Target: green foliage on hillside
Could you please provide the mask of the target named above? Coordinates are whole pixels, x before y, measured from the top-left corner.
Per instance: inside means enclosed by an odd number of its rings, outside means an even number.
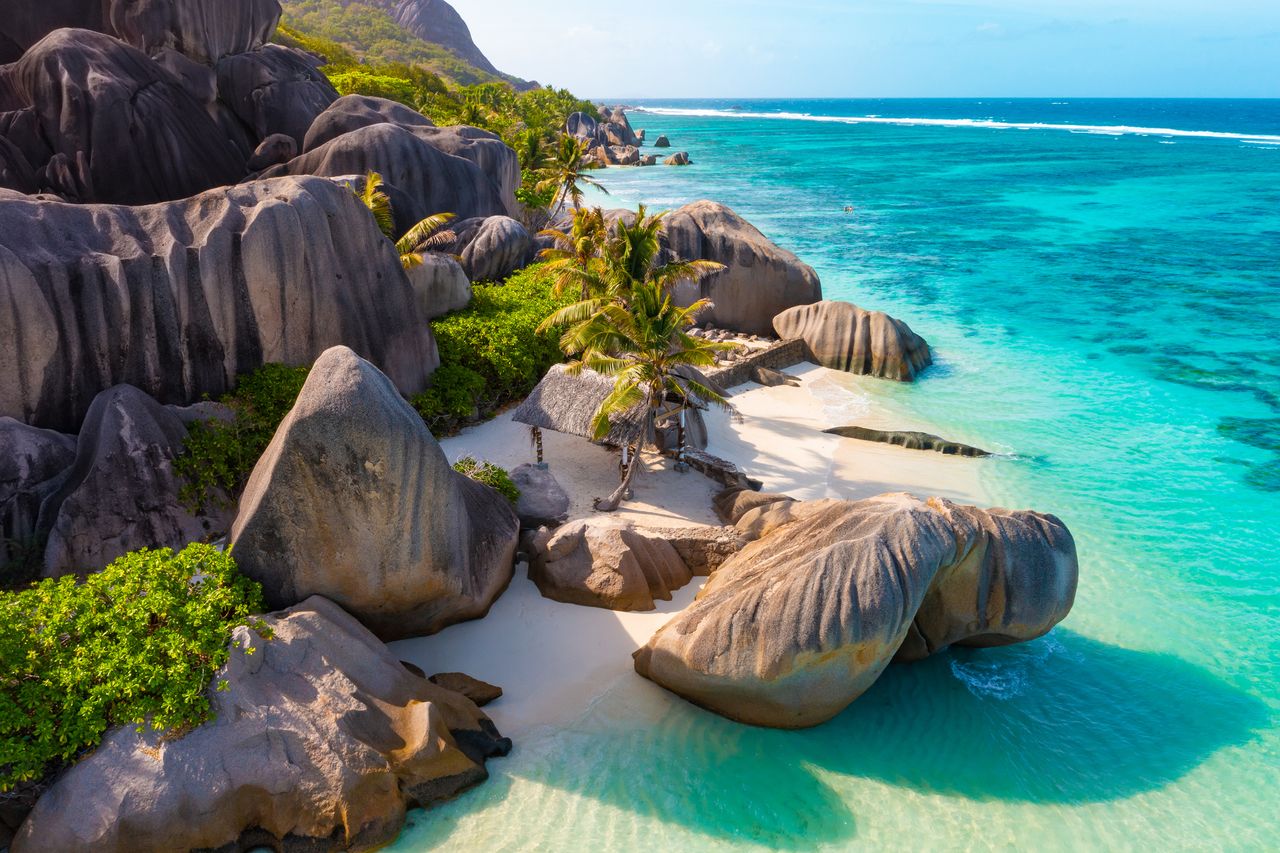
[[[495,464],[485,461],[480,461],[469,455],[461,458],[453,465],[454,470],[466,476],[471,479],[493,488],[505,497],[513,504],[520,498],[520,491],[506,470]]]
[[[539,264],[517,273],[501,285],[478,285],[473,288],[473,302],[466,308],[432,322],[443,366],[434,374],[432,387],[411,401],[435,434],[449,434],[477,415],[484,417],[527,395],[551,366],[563,360],[556,332],[538,332],[538,325],[550,314],[569,303],[572,298],[554,296],[555,276]]]
[[[476,68],[458,57],[446,48],[419,38],[398,24],[388,11],[363,3],[340,0],[284,0],[284,35],[323,40],[341,46],[353,61],[362,61],[372,65],[405,64],[422,66],[458,86],[497,81],[503,79]],[[328,51],[320,53],[332,63],[336,59]]]
[[[226,662],[231,631],[264,609],[260,585],[240,575],[231,556],[208,545],[192,544],[177,555],[168,549],[128,554],[80,583],[73,576],[43,581],[20,592],[0,593],[0,792],[41,776],[98,744],[108,728],[117,725],[148,725],[157,730],[183,731],[206,720],[211,709],[205,692],[217,670]]]
[[[191,427],[182,452],[175,462],[175,469],[183,480],[180,497],[186,506],[196,512],[233,501],[243,489],[253,468],[269,444],[278,426],[295,402],[309,371],[309,367],[294,367],[278,364],[267,364],[240,378],[235,389],[219,400],[233,411],[230,421],[213,420],[196,423]]]

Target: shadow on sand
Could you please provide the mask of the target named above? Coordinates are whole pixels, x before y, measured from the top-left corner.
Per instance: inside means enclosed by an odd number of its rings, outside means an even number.
[[[837,719],[814,729],[787,732],[741,726],[681,702],[661,702],[653,684],[627,682],[601,699],[571,728],[531,736],[508,761],[490,764],[496,777],[452,807],[464,810],[498,808],[522,778],[718,839],[756,843],[784,850],[849,840],[856,835],[856,803],[846,802],[824,778],[834,775],[868,778],[920,792],[972,799],[1061,804],[1109,801],[1157,789],[1179,779],[1221,748],[1247,743],[1270,720],[1264,704],[1201,668],[1169,655],[1129,650],[1060,630],[1036,642],[1004,649],[952,651],[919,664],[891,667],[875,686]],[[431,812],[416,814],[413,846],[448,842],[454,820],[434,821]],[[636,703],[658,703],[656,719],[636,712]]]

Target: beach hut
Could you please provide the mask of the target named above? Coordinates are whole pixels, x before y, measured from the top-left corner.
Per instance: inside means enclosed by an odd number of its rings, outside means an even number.
[[[569,374],[564,365],[555,365],[513,413],[513,420],[532,428],[539,464],[543,461],[541,433],[546,430],[579,436],[594,441],[592,422],[601,404],[613,390],[614,380],[590,370],[584,370],[576,375]],[[680,400],[667,400],[655,419],[656,435],[644,436],[644,406],[637,406],[626,413],[612,418],[610,431],[598,443],[622,449],[624,469],[633,445],[642,438],[679,457],[685,446],[704,450],[707,443],[706,427],[699,407]],[[691,368],[684,368],[691,378],[720,392],[703,374]]]

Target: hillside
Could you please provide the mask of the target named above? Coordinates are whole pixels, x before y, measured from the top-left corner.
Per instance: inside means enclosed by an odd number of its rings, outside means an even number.
[[[343,46],[361,60],[373,64],[403,63],[420,66],[457,85],[468,85],[504,81],[521,90],[537,87],[534,83],[500,72],[475,44],[463,18],[445,0],[283,0],[282,24],[286,33],[328,40]]]

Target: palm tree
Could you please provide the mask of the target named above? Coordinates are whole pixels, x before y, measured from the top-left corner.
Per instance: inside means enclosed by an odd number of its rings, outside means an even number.
[[[456,217],[454,213],[440,213],[424,218],[397,239],[392,204],[385,190],[382,176],[376,172],[369,172],[356,195],[371,212],[381,232],[390,240],[394,242],[403,267],[407,270],[423,264],[423,253],[429,251],[440,251],[453,244],[457,236],[451,231],[441,229]]]
[[[614,379],[614,388],[599,407],[592,420],[593,438],[600,441],[611,431],[613,420],[643,405],[643,416],[635,435],[627,437],[626,442],[635,441],[638,449],[653,441],[656,418],[665,402],[674,402],[685,406],[709,403],[731,410],[730,404],[719,393],[702,383],[692,368],[713,366],[716,353],[730,347],[690,336],[688,332],[708,302],[702,299],[685,308],[675,304],[668,289],[656,278],[648,277],[633,284],[627,303],[610,302],[570,332],[573,347],[581,347],[581,357],[568,365],[570,374],[589,369]],[[596,504],[598,511],[615,512],[628,491],[639,467],[639,452],[630,457],[621,483],[612,495]]]
[[[603,290],[603,281],[601,275],[602,255],[607,233],[603,212],[599,207],[591,208],[575,208],[570,229],[566,232],[554,229],[544,229],[538,235],[554,240],[553,247],[542,250],[539,254],[540,260],[545,261],[547,269],[555,274],[554,294],[558,297],[576,286],[580,291],[582,300],[589,300],[593,293]]]
[[[550,176],[540,183],[539,187],[556,187],[556,203],[551,218],[555,219],[563,210],[567,202],[571,201],[575,207],[580,206],[584,196],[582,185],[594,187],[607,194],[607,190],[596,181],[587,175],[583,164],[589,150],[587,142],[563,132],[554,151],[549,171]]]

